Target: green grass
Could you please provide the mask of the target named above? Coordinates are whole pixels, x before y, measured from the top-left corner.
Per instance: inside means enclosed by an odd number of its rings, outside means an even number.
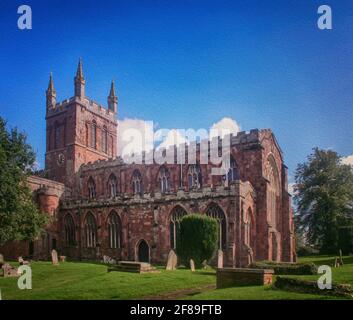
[[[349,284],[353,287],[353,256],[347,256],[343,257],[343,261],[344,265],[338,268],[333,268],[334,257],[330,256],[315,256],[313,257],[309,257],[301,258],[299,262],[313,262],[318,265],[327,265],[332,267],[332,279],[334,283]],[[305,275],[301,276],[287,276],[289,277],[293,277],[301,279],[314,280],[318,279],[319,275]]]
[[[167,271],[160,267],[160,273],[142,274],[119,272],[108,273],[105,265],[95,263],[71,262],[62,263],[57,267],[48,262],[34,262],[31,264],[33,276],[32,290],[19,290],[17,286],[17,278],[0,278],[0,286],[2,299],[61,299],[134,299],[162,297],[182,299],[238,299],[245,300],[294,299],[331,299],[333,297],[284,291],[262,286],[237,287],[222,289],[203,289],[207,286],[215,285],[216,278],[214,270],[200,270],[193,273],[187,269],[179,269],[175,271]],[[353,256],[344,257],[344,266],[337,268],[332,268],[333,274],[333,281],[337,283],[347,283],[353,285]],[[326,264],[332,266],[333,257],[324,256],[300,258],[300,262],[312,261],[319,265]],[[320,275],[310,275],[308,276],[287,276],[304,279],[317,280]]]
[[[48,262],[34,262],[31,264],[33,277],[32,284],[32,290],[19,290],[17,287],[17,278],[0,278],[0,287],[2,294],[2,299],[110,299],[134,299],[161,294],[187,288],[195,288],[211,284],[215,282],[215,276],[214,272],[197,271],[193,274],[190,270],[182,269],[175,271],[168,271],[161,269],[161,273],[138,274],[123,272],[113,272],[107,273],[107,267],[101,264],[68,262],[62,263],[58,266],[54,266]]]
[[[186,299],[203,300],[315,300],[332,299],[332,297],[311,294],[307,294],[291,292],[273,289],[269,286],[265,287],[259,286],[250,286],[246,287],[236,287],[221,289],[214,290],[205,292],[188,297]]]

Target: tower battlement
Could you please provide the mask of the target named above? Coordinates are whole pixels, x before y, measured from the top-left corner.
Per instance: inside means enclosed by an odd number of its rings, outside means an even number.
[[[57,103],[53,78],[51,73],[48,88],[46,91],[46,129],[47,133],[46,162],[46,169],[50,179],[64,183],[68,186],[72,186],[74,182],[74,177],[81,165],[99,160],[106,160],[115,158],[117,149],[117,105],[118,99],[115,92],[114,82],[112,82],[107,100],[107,108],[87,97],[85,93],[85,82],[83,71],[82,61],[80,59],[74,81],[74,96]]]

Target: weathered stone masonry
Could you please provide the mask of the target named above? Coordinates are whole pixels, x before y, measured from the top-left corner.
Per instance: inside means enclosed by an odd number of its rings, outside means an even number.
[[[231,138],[231,169],[227,177],[211,175],[212,165],[146,164],[142,165],[126,164],[116,156],[117,124],[117,98],[113,82],[108,98],[108,109],[85,97],[85,82],[80,61],[75,79],[75,96],[61,103],[56,103],[56,94],[51,76],[47,93],[47,137],[46,170],[49,180],[33,176],[29,181],[41,209],[51,215],[54,222],[48,227],[45,236],[30,245],[30,253],[27,244],[17,244],[16,254],[31,255],[35,257],[46,257],[54,246],[62,254],[75,259],[101,259],[104,254],[119,260],[142,260],[154,263],[165,263],[169,252],[175,245],[176,230],[181,216],[196,212],[210,215],[218,219],[220,228],[219,247],[223,252],[225,266],[245,266],[253,260],[295,261],[295,250],[291,198],[287,190],[287,169],[283,162],[283,154],[271,130],[252,130],[248,133],[241,132]],[[3,251],[14,245],[8,244]]]

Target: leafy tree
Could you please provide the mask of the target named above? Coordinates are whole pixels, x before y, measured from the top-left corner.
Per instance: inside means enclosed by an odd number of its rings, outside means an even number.
[[[349,224],[352,219],[353,189],[353,175],[352,168],[348,165],[342,165],[340,156],[336,152],[329,150],[321,150],[316,147],[308,157],[307,162],[298,165],[295,174],[296,185],[294,187],[295,194],[294,199],[297,205],[297,221],[299,230],[304,233],[306,239],[309,244],[314,245],[324,253],[336,253],[339,248],[339,227]]]
[[[201,266],[202,262],[211,258],[217,249],[218,231],[218,222],[213,218],[199,214],[191,214],[183,217],[180,222],[180,236],[178,237],[177,248],[177,252],[183,263],[187,264],[191,258],[193,259],[197,267]]]
[[[19,133],[17,129],[12,129],[9,133],[6,129],[6,123],[0,116],[0,246],[6,242],[12,240],[34,240],[40,233],[47,220],[46,216],[40,212],[32,200],[32,196],[31,192],[26,184],[26,180],[32,169],[35,161],[35,155],[30,145],[26,144],[26,137],[23,133]]]

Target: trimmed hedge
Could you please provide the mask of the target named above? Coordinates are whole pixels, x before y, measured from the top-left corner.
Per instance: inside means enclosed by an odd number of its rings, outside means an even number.
[[[303,280],[299,279],[287,278],[278,276],[273,286],[278,289],[295,292],[305,293],[334,296],[348,297],[351,298],[353,297],[353,290],[349,284],[332,284],[332,289],[320,289],[318,286],[316,281]]]
[[[190,260],[193,259],[197,267],[201,267],[204,260],[209,260],[213,255],[217,248],[218,230],[218,224],[216,220],[205,215],[195,214],[191,214],[183,217],[180,222],[180,231],[177,243],[177,253],[183,264],[188,265]]]
[[[297,255],[301,257],[308,256],[318,255],[319,254],[319,250],[316,249],[309,246],[302,246],[297,249]]]
[[[260,262],[256,262],[252,263],[249,267],[251,268],[262,269],[273,269],[276,275],[310,275],[317,274],[318,270],[317,266],[313,263],[281,263],[270,261],[262,261]]]

